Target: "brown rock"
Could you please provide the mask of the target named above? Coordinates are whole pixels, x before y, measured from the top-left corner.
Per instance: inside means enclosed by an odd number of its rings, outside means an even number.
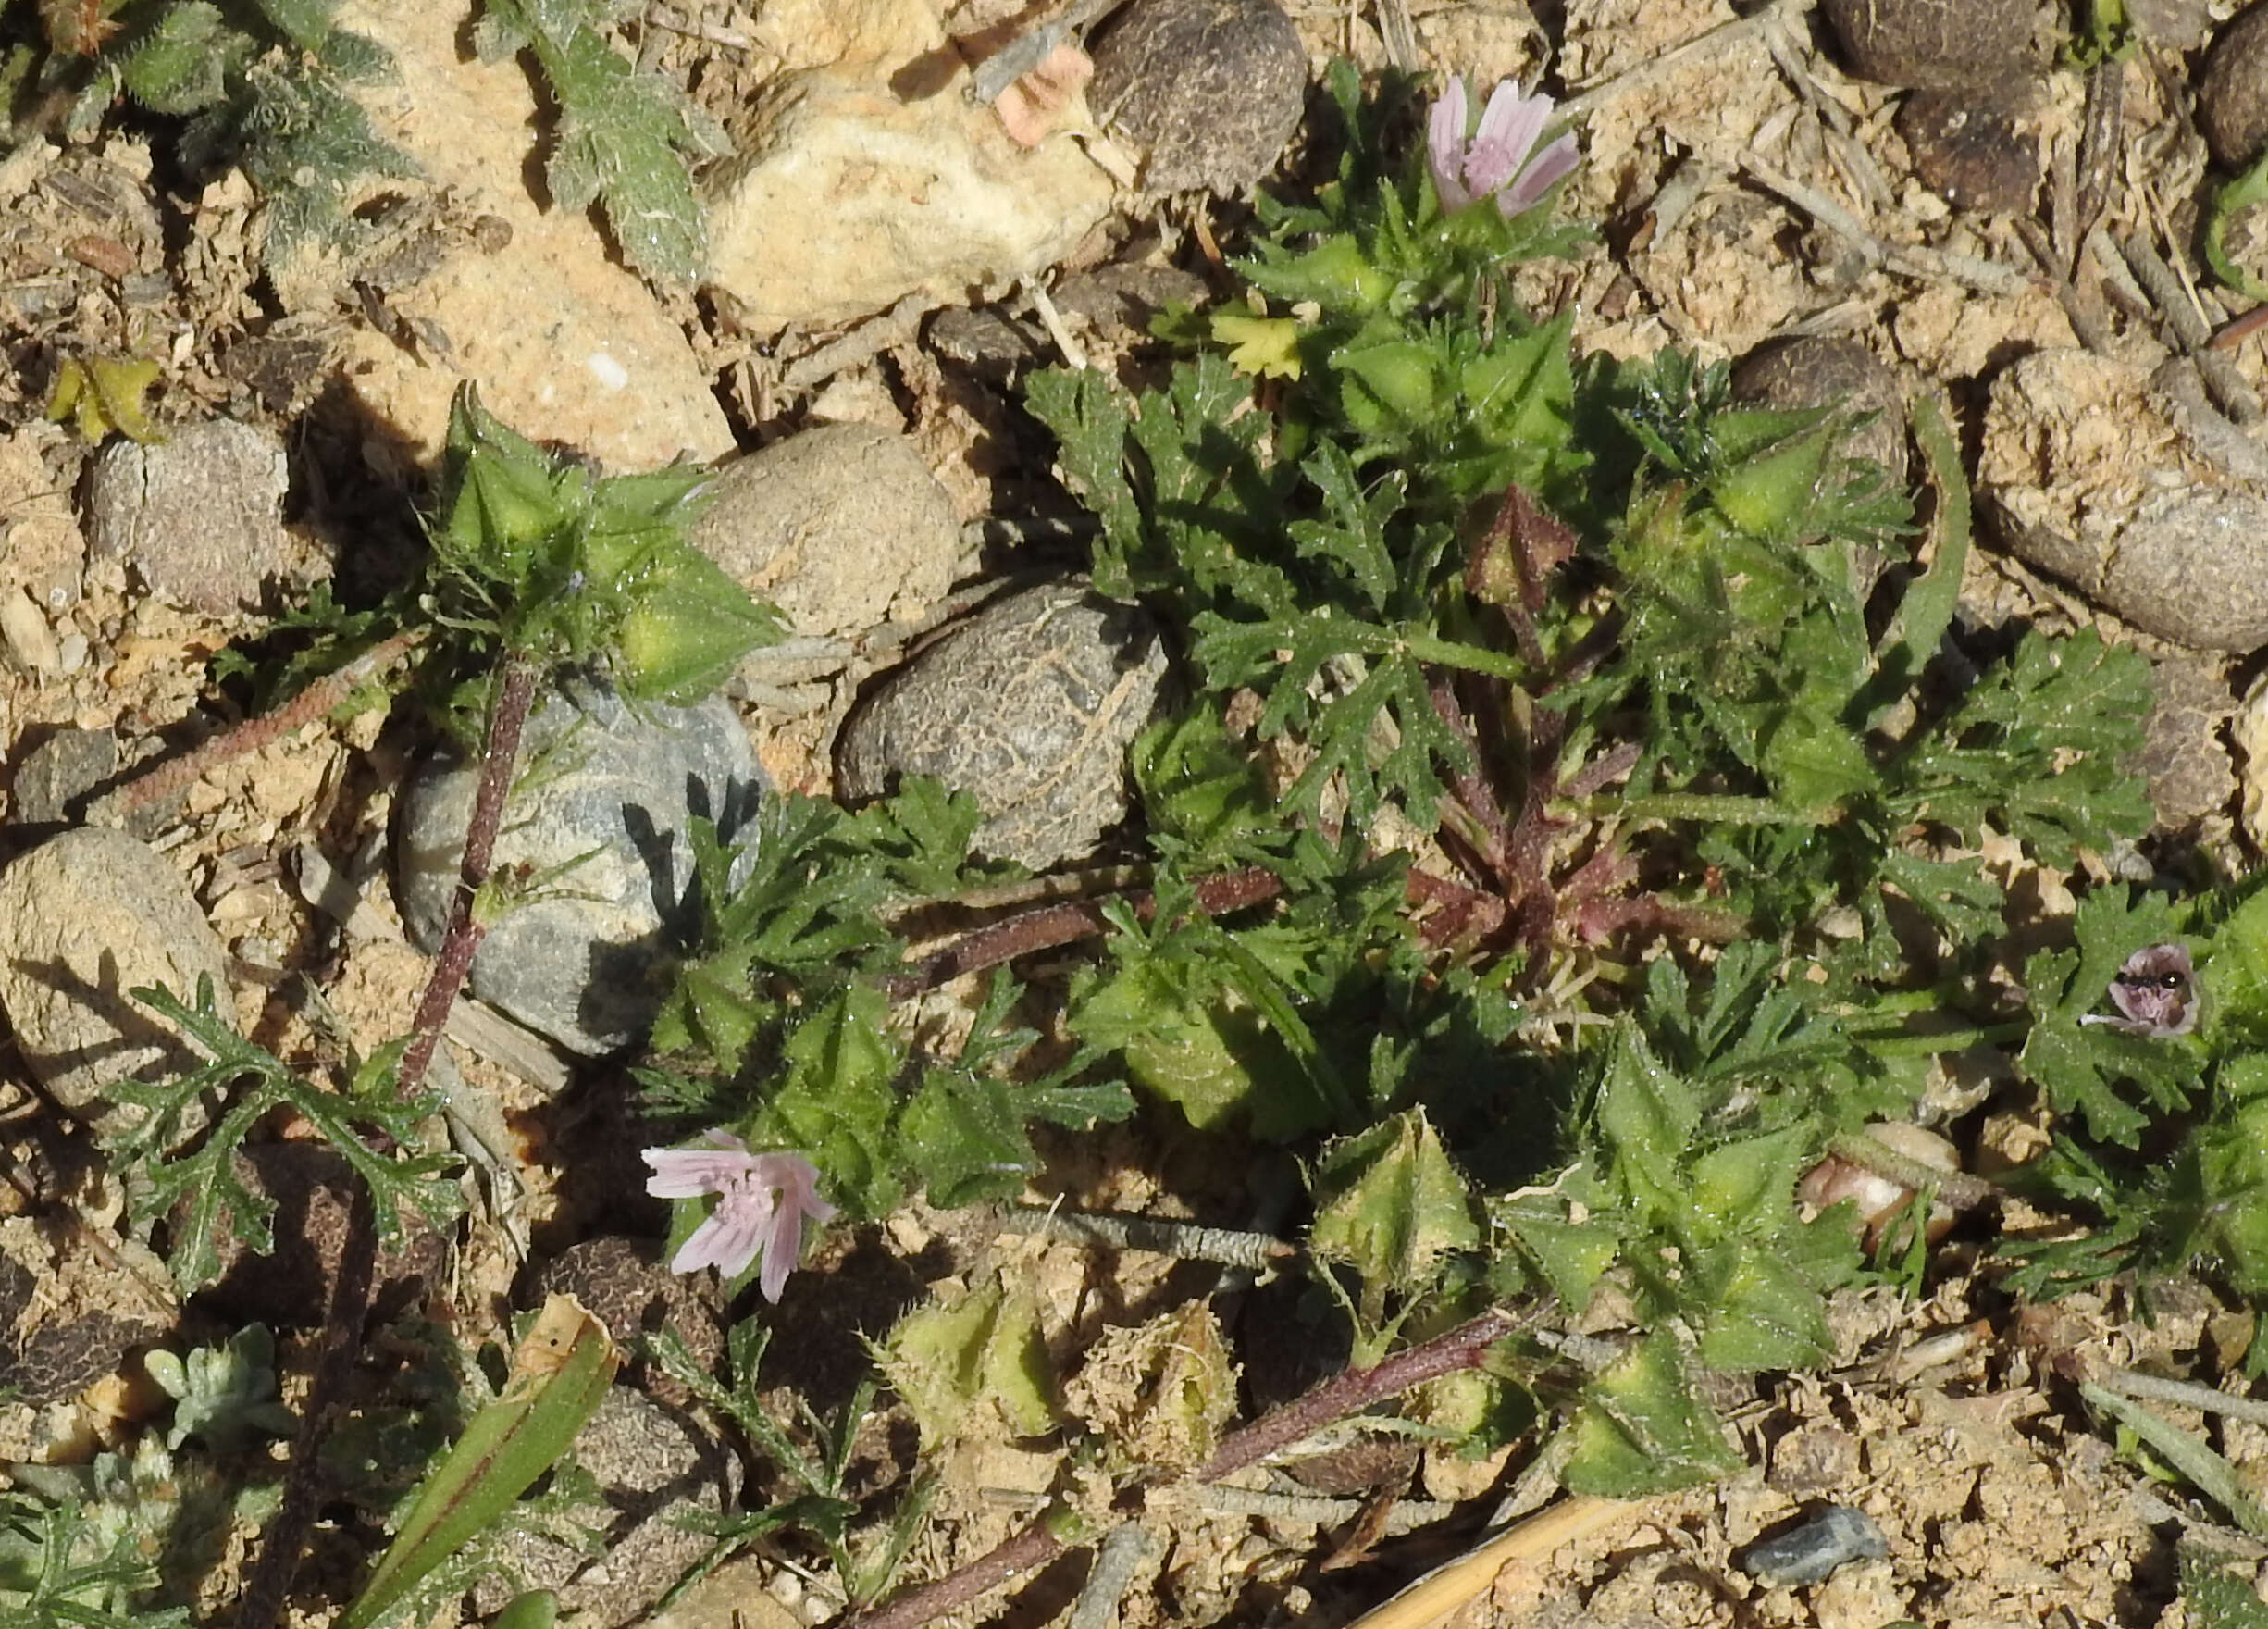
[[[1851,438],[1843,450],[1884,466],[1894,481],[1902,484],[1906,472],[1906,397],[1897,375],[1868,348],[1851,339],[1797,334],[1768,341],[1752,349],[1734,367],[1730,381],[1737,401],[1775,409],[1831,408],[1875,410],[1878,417]]]
[[[1308,59],[1295,27],[1273,0],[1133,0],[1094,42],[1095,74],[1087,100],[1109,125],[1147,150],[1142,184],[1158,193],[1199,190],[1238,194],[1269,173],[1297,125],[1305,105]]]
[[[998,599],[923,651],[863,701],[843,732],[838,752],[838,787],[848,800],[885,794],[902,776],[933,776],[973,795],[988,818],[973,839],[976,849],[1040,869],[1090,853],[1104,831],[1127,814],[1125,752],[1153,715],[1166,665],[1157,633],[1138,613],[1087,593],[1081,584],[1064,582]]]
[[[263,431],[231,420],[217,419],[179,429],[162,442],[116,441],[95,458],[90,479],[86,531],[91,554],[128,560],[154,593],[174,604],[221,616],[260,607],[265,585],[286,569],[292,548],[279,516],[289,480],[284,450]]]
[[[2228,680],[2229,662],[2221,655],[2172,653],[2152,661],[2154,701],[2138,765],[2147,776],[2159,829],[2176,832],[2209,815],[2226,812],[2238,785],[2229,755],[2219,736],[2235,713],[2237,701]]]
[[[1842,47],[1844,58],[1855,76],[1891,85],[1946,89],[1999,84],[2039,68],[2044,60],[2035,37],[2042,8],[2033,0],[1822,0],[1821,7]]]
[[[1916,178],[1955,207],[1982,213],[2022,214],[2031,210],[2042,173],[2038,148],[2015,108],[1966,93],[1921,91],[1910,95],[1897,116],[1896,127],[1907,144]]]
[[[2232,169],[2249,166],[2268,145],[2268,3],[2258,0],[2222,29],[2207,57],[2199,86],[2198,122],[2216,162]]]

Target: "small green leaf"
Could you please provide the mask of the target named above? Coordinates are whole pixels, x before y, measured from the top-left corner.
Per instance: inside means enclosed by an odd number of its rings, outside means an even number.
[[[514,1355],[513,1376],[501,1396],[476,1414],[451,1452],[428,1479],[362,1594],[340,1619],[341,1629],[365,1629],[396,1605],[416,1583],[493,1522],[564,1454],[611,1386],[620,1359],[603,1326],[567,1297],[554,1296],[548,1301]]]
[[[1317,1200],[1309,1248],[1319,1258],[1351,1264],[1365,1283],[1413,1294],[1428,1287],[1443,1255],[1477,1247],[1480,1236],[1472,1217],[1470,1196],[1421,1109],[1412,1109],[1329,1146],[1319,1162],[1311,1184]]]
[[[1741,1458],[1726,1443],[1723,1427],[1692,1390],[1679,1349],[1669,1335],[1655,1332],[1591,1382],[1568,1430],[1573,1449],[1561,1477],[1568,1491],[1609,1498],[1630,1498],[1712,1481],[1739,1470]]]
[[[1011,1289],[997,1273],[990,1281],[947,1304],[924,1307],[908,1314],[891,1333],[882,1361],[885,1372],[915,1417],[925,1449],[935,1449],[971,1431],[1005,1429],[1018,1436],[1042,1436],[1059,1425],[1054,1381],[1040,1324],[1037,1300],[1029,1289]]]

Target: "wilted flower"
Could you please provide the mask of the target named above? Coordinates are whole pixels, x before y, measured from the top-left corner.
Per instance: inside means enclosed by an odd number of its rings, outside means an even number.
[[[1428,150],[1434,186],[1445,212],[1454,213],[1482,198],[1492,197],[1507,219],[1537,205],[1551,186],[1575,168],[1579,155],[1573,134],[1564,132],[1540,153],[1531,152],[1555,105],[1546,94],[1522,95],[1514,81],[1503,81],[1494,87],[1474,133],[1467,138],[1468,94],[1462,76],[1452,76],[1430,115]]]
[[[653,1198],[682,1199],[713,1193],[720,1197],[713,1211],[687,1239],[670,1263],[671,1271],[687,1274],[713,1264],[730,1279],[762,1254],[760,1287],[766,1299],[776,1301],[787,1278],[799,1260],[804,1220],[825,1222],[837,1210],[816,1196],[817,1169],[800,1155],[780,1152],[751,1153],[738,1137],[715,1129],[704,1136],[709,1147],[686,1150],[647,1149],[641,1156],[654,1169],[646,1188]]]
[[[2120,1016],[2088,1015],[2082,1023],[2110,1025],[2123,1031],[2157,1039],[2188,1034],[2198,1021],[2193,961],[2186,946],[2168,943],[2146,948],[2130,956],[2109,986],[2109,995]]]

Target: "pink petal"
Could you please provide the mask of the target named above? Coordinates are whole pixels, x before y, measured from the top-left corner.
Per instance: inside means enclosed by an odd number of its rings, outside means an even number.
[[[760,1289],[766,1301],[776,1303],[790,1274],[800,1261],[803,1212],[798,1205],[788,1204],[781,1207],[775,1215],[763,1249],[763,1263],[760,1276]]]
[[[1507,218],[1534,206],[1555,183],[1572,171],[1580,162],[1580,151],[1572,132],[1563,132],[1533,158],[1511,187],[1497,194],[1498,207]]]
[[[652,1197],[679,1199],[724,1191],[730,1183],[750,1171],[754,1157],[743,1152],[658,1149],[643,1150],[641,1156],[653,1170],[646,1184],[646,1192]]]
[[[1528,156],[1552,111],[1553,100],[1546,95],[1522,96],[1516,82],[1508,80],[1495,86],[1465,159],[1464,179],[1475,197],[1493,193],[1512,180]]]
[[[1467,94],[1462,76],[1452,75],[1430,113],[1428,133],[1428,160],[1436,191],[1444,212],[1454,212],[1470,204],[1474,195],[1462,185],[1466,143]]]
[[[670,1263],[672,1273],[689,1273],[715,1265],[728,1279],[745,1269],[762,1247],[770,1230],[770,1216],[753,1213],[727,1202],[724,1203],[689,1236]]]

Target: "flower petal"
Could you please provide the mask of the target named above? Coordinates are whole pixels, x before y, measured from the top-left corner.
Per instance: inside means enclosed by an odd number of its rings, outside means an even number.
[[[1491,195],[1514,180],[1552,113],[1553,100],[1547,95],[1522,96],[1516,82],[1507,79],[1496,85],[1466,155],[1463,177],[1473,196]]]
[[[1572,132],[1563,132],[1534,157],[1512,185],[1497,194],[1498,208],[1508,218],[1536,205],[1555,183],[1572,171],[1580,162],[1580,150]]]
[[[646,1184],[646,1192],[652,1197],[679,1199],[723,1191],[730,1182],[747,1174],[752,1164],[753,1156],[719,1150],[655,1149],[643,1150],[641,1156],[653,1170]]]
[[[1466,148],[1467,92],[1461,75],[1451,75],[1430,113],[1428,131],[1428,161],[1436,191],[1444,212],[1455,212],[1472,202],[1472,196],[1462,182]]]

